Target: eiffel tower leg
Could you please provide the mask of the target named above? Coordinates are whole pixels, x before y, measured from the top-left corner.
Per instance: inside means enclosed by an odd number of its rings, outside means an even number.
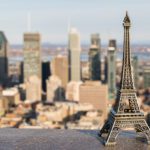
[[[111,130],[109,132],[105,142],[105,145],[115,145],[116,143],[116,139],[120,131],[120,129],[117,125],[116,127],[116,121],[114,121],[111,127]]]
[[[107,145],[115,145],[116,143],[116,138],[120,131],[119,124],[116,124],[116,123],[115,119],[113,115],[110,115],[108,120],[107,121],[104,125],[99,134],[99,136],[101,136],[104,140],[104,144]],[[103,135],[104,133],[104,137]]]
[[[106,121],[104,125],[100,131],[99,136],[102,136],[104,134],[108,134],[110,130],[112,127],[112,125],[114,121],[114,117],[111,115],[109,115],[109,117],[107,121]]]
[[[146,136],[147,142],[149,145],[150,143],[150,130],[148,126],[148,125],[145,120],[142,120],[139,124],[135,124],[135,129],[138,133],[140,131],[141,132]]]
[[[111,125],[110,121],[107,121],[104,125],[100,131],[99,136],[102,136],[102,134],[107,134],[110,129]]]

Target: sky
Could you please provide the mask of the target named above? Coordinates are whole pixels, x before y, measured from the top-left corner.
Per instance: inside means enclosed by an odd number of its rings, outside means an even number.
[[[68,26],[77,28],[81,35],[81,44],[90,44],[90,35],[93,33],[99,33],[101,38],[101,43],[108,43],[109,38],[113,38],[117,40],[117,42],[121,44],[123,40],[123,29],[122,22],[125,15],[125,11],[127,10],[129,14],[130,18],[132,22],[131,31],[131,42],[136,43],[150,43],[150,0],[0,0],[0,30],[4,31],[10,44],[23,44],[23,33],[28,31],[27,24],[27,15],[29,11],[31,15],[31,32],[38,32],[41,34],[43,43],[60,44],[67,44],[68,32]]]

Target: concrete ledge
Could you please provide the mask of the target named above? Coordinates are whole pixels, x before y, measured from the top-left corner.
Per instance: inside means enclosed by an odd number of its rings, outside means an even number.
[[[100,139],[97,135],[98,131],[90,131],[70,130],[60,130],[40,129],[12,129],[8,128],[6,129],[0,129],[0,150],[99,150],[103,149],[110,150],[132,150],[136,149],[141,150],[146,150],[150,149],[150,148],[146,143],[141,137],[136,138],[136,134],[134,133],[126,132],[128,133],[122,133],[119,137],[117,141],[117,145],[113,147],[104,147],[102,143],[102,139]]]

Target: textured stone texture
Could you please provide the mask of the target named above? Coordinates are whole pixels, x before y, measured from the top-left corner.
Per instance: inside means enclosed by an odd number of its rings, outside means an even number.
[[[102,141],[97,135],[98,131],[87,131],[67,130],[63,130],[33,129],[0,129],[0,150],[99,150],[103,149],[110,150],[132,150],[136,149],[137,150],[149,150],[150,148],[140,137],[136,138],[136,134],[134,133],[122,133],[119,137],[117,141],[117,145],[113,147],[104,147],[102,143]]]

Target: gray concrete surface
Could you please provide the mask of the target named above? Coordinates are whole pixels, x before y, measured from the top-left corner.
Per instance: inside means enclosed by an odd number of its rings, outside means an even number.
[[[102,143],[102,141],[97,135],[98,131],[89,131],[67,130],[63,130],[33,129],[0,129],[0,150],[104,150],[102,149],[111,150],[150,150],[150,148],[141,137],[137,137],[136,134],[132,133],[122,133],[119,137],[117,141],[117,145],[113,147],[104,147]]]

